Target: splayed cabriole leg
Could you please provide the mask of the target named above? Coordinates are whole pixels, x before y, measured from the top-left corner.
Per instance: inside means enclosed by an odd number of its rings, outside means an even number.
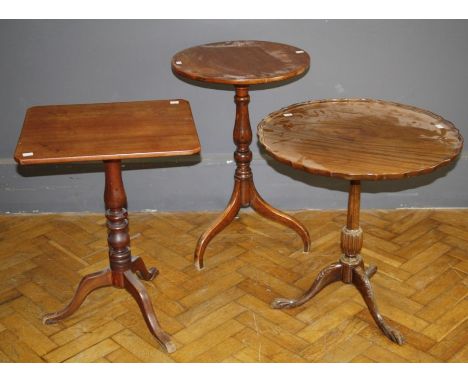
[[[290,300],[282,298],[277,298],[272,302],[271,306],[276,309],[287,308],[291,308],[299,306],[310,300],[328,285],[334,282],[341,280],[342,264],[340,263],[334,263],[321,270],[318,274],[312,285],[306,293],[300,297],[294,300]]]
[[[329,284],[340,280],[348,284],[353,284],[361,294],[371,314],[378,326],[387,337],[394,342],[400,345],[404,343],[404,337],[396,330],[389,326],[381,315],[377,307],[370,279],[377,271],[377,267],[371,265],[365,271],[363,261],[360,255],[363,241],[363,233],[359,225],[360,197],[360,181],[351,181],[348,204],[347,223],[343,228],[341,234],[341,248],[343,253],[340,259],[339,263],[335,263],[328,266],[321,271],[313,283],[310,289],[303,295],[297,299],[290,300],[283,298],[278,298],[272,302],[272,307],[277,309],[298,307],[311,299]]]
[[[378,309],[375,299],[372,286],[369,279],[364,270],[360,267],[353,268],[353,283],[361,294],[374,320],[378,326],[386,336],[394,342],[400,345],[404,343],[404,339],[402,335],[398,331],[387,324]]]
[[[307,229],[298,221],[294,218],[278,210],[270,205],[260,197],[254,185],[253,176],[250,164],[252,160],[252,153],[250,149],[250,145],[252,140],[252,133],[250,123],[248,106],[250,99],[248,86],[235,86],[236,93],[234,98],[236,105],[236,114],[233,138],[236,148],[234,153],[234,157],[236,164],[234,189],[229,203],[224,211],[210,226],[202,235],[199,239],[195,250],[194,257],[195,265],[199,270],[203,268],[203,257],[207,246],[214,236],[231,223],[238,213],[240,208],[252,207],[258,213],[266,218],[277,222],[283,224],[296,231],[302,239],[304,247],[304,252],[308,252],[310,247],[310,238]]]
[[[199,239],[195,250],[194,259],[197,269],[201,270],[204,266],[203,257],[207,246],[213,237],[227,226],[237,215],[240,209],[240,182],[236,180],[231,198],[225,210],[210,226],[202,235]]]
[[[365,270],[365,274],[369,279],[373,277],[377,271],[377,266],[373,265],[369,265],[367,269]]]
[[[96,289],[112,285],[112,273],[110,269],[107,269],[102,271],[90,274],[84,277],[80,282],[70,303],[63,309],[54,313],[46,314],[43,318],[43,324],[53,324],[72,315],[82,304],[88,295]]]
[[[95,289],[107,286],[113,286],[117,288],[125,288],[137,302],[149,329],[166,351],[170,353],[176,350],[170,338],[160,327],[148,295],[144,287],[136,275],[140,276],[144,280],[151,280],[159,273],[156,268],[147,268],[141,258],[131,256],[130,247],[130,238],[128,230],[128,217],[126,209],[126,196],[121,175],[121,160],[110,160],[105,162],[105,190],[104,194],[108,232],[108,240],[110,268],[85,276],[80,283],[72,300],[62,311],[46,315],[42,321],[46,324],[51,324],[69,316],[76,311],[88,295]]]
[[[138,277],[146,281],[150,281],[154,279],[159,273],[159,272],[155,267],[147,268],[142,258],[138,257],[139,256],[135,257],[132,256],[131,267],[132,272],[137,273]]]
[[[124,288],[133,296],[140,308],[141,312],[150,331],[166,350],[169,354],[176,350],[175,344],[171,340],[169,336],[162,330],[154,312],[152,304],[148,294],[146,290],[134,273],[127,271],[124,274]]]
[[[303,242],[303,250],[305,253],[310,251],[310,242],[311,242],[309,233],[303,224],[296,219],[289,215],[273,207],[264,200],[259,194],[255,187],[252,178],[250,187],[251,195],[250,206],[258,213],[264,217],[271,220],[275,221],[288,227],[294,230],[301,238]]]

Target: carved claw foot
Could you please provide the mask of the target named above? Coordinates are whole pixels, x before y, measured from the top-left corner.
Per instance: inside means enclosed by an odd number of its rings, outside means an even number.
[[[334,263],[321,270],[314,281],[312,285],[307,292],[298,298],[294,300],[279,298],[275,299],[272,303],[271,306],[276,309],[289,308],[299,306],[310,300],[324,288],[328,285],[336,281],[341,280],[342,276],[342,263]]]
[[[398,345],[402,345],[405,343],[405,339],[403,335],[397,330],[393,328],[384,322],[381,326],[380,324],[379,327],[386,336],[392,341],[398,344]]]
[[[374,320],[378,326],[387,337],[394,342],[401,345],[405,342],[404,338],[398,331],[387,324],[382,316],[379,311],[376,303],[372,286],[366,272],[361,267],[357,267],[353,269],[353,283],[356,287],[362,296]],[[371,273],[374,274],[375,272]]]
[[[150,281],[154,279],[159,273],[159,272],[155,267],[147,268],[142,258],[138,257],[132,257],[132,262],[131,267],[132,271],[138,275],[138,277],[146,281]]]
[[[271,307],[275,309],[287,309],[292,308],[297,306],[297,301],[284,298],[277,298],[271,303]]]

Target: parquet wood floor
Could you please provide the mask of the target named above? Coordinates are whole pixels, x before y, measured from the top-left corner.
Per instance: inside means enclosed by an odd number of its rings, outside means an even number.
[[[365,262],[377,264],[380,270],[372,279],[381,311],[406,336],[407,344],[399,346],[392,343],[378,330],[354,287],[340,283],[331,285],[302,307],[281,311],[269,309],[269,304],[275,296],[295,296],[305,290],[323,266],[338,259],[340,230],[345,220],[345,211],[303,211],[293,214],[309,228],[313,243],[310,255],[302,253],[300,239],[293,231],[250,213],[245,213],[212,241],[206,253],[206,268],[200,273],[193,267],[192,256],[197,238],[217,214],[211,213],[130,213],[130,228],[133,254],[142,256],[148,266],[157,266],[161,273],[153,282],[145,282],[161,324],[177,344],[178,350],[170,355],[164,353],[149,333],[136,304],[128,294],[111,287],[95,291],[72,317],[56,325],[44,326],[41,321],[42,314],[60,309],[69,300],[82,276],[107,265],[105,223],[104,215],[93,214],[71,215],[1,215],[0,221],[0,362],[428,362],[468,362],[468,210],[380,210],[363,211],[364,247],[362,252]]]

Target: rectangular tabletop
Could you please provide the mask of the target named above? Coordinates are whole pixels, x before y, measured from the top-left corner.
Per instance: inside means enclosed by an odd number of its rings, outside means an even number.
[[[200,144],[193,119],[189,102],[185,100],[167,100],[87,104],[43,106],[30,107],[27,111],[23,127],[14,156],[15,160],[21,164],[57,163],[120,159],[161,157],[196,154],[200,151]]]

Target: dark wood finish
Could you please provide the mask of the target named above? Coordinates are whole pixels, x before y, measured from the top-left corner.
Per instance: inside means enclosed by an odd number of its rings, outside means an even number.
[[[93,291],[102,287],[110,286],[113,284],[112,279],[112,272],[110,268],[84,276],[80,282],[71,301],[66,307],[59,311],[45,315],[43,318],[43,324],[53,324],[72,315],[82,304],[88,295]]]
[[[22,164],[57,163],[98,160],[104,160],[183,155],[190,155],[200,152],[200,146],[189,103],[185,99],[89,104],[42,106],[33,107],[27,110],[23,127],[14,156],[16,161]]]
[[[250,99],[248,86],[235,86],[236,94],[234,98],[236,105],[236,114],[234,132],[233,136],[236,149],[234,156],[236,163],[236,168],[234,178],[234,189],[230,200],[225,210],[210,226],[201,236],[198,241],[195,251],[194,258],[196,267],[200,270],[204,267],[204,253],[207,246],[213,237],[227,226],[234,218],[241,208],[251,207],[257,212],[266,218],[276,221],[289,227],[297,232],[303,241],[304,247],[304,252],[308,252],[310,247],[310,237],[308,232],[304,225],[292,217],[276,209],[263,200],[257,191],[254,184],[252,171],[250,165],[252,158],[252,153],[250,149],[250,145],[252,140],[252,134],[249,117],[248,104]]]
[[[104,194],[108,232],[108,240],[110,268],[85,276],[81,281],[70,303],[63,309],[57,312],[46,315],[43,319],[44,324],[52,324],[69,316],[77,310],[91,292],[101,287],[112,286],[126,289],[137,302],[148,327],[150,331],[161,344],[167,352],[171,353],[176,350],[175,346],[168,335],[162,330],[157,319],[150,299],[146,290],[136,275],[145,280],[151,280],[159,273],[156,268],[147,269],[142,259],[138,257],[132,258],[130,248],[130,238],[128,230],[128,216],[126,208],[126,196],[121,174],[121,161],[117,160],[105,161],[105,190]]]
[[[233,191],[230,201],[223,212],[200,237],[196,247],[194,255],[195,264],[199,270],[204,267],[204,253],[210,241],[232,221],[241,208],[251,207],[261,215],[285,225],[296,231],[302,239],[304,246],[304,251],[308,252],[310,245],[310,237],[305,227],[295,219],[271,206],[261,198],[255,187],[251,167],[252,154],[250,147],[252,136],[248,105],[250,101],[249,90],[249,85],[285,80],[298,76],[308,69],[310,62],[308,54],[299,48],[277,43],[258,41],[231,41],[202,45],[187,49],[176,54],[172,60],[172,68],[175,73],[186,78],[212,83],[218,83],[234,85],[235,91],[236,116],[233,137],[236,148],[234,155],[236,166]]]
[[[400,345],[404,343],[404,338],[398,331],[387,324],[378,309],[370,279],[377,271],[377,266],[371,266],[366,270],[362,259],[359,254],[362,247],[362,230],[359,226],[360,181],[352,181],[350,187],[348,201],[347,225],[342,229],[341,240],[341,248],[343,252],[339,262],[331,264],[320,271],[309,290],[304,294],[296,299],[277,298],[272,303],[272,307],[277,309],[298,307],[311,299],[328,285],[334,282],[339,281],[349,284],[353,284],[361,294],[373,318],[378,326],[387,337],[394,342]]]
[[[15,159],[21,164],[32,164],[77,162],[93,160],[103,160],[105,169],[105,185],[104,196],[106,211],[110,268],[85,276],[81,281],[70,303],[62,310],[44,316],[44,324],[52,324],[69,316],[77,310],[91,292],[98,288],[109,286],[126,289],[137,302],[150,331],[168,352],[175,352],[175,346],[168,335],[161,329],[153,309],[151,301],[144,287],[138,279],[151,280],[160,272],[155,268],[147,268],[141,258],[131,256],[126,196],[121,174],[121,159],[132,158],[157,157],[195,154],[201,150],[189,103],[183,100],[169,100],[92,104],[45,106],[33,107],[28,110],[15,154]]]
[[[258,126],[259,140],[273,157],[294,167],[316,174],[342,178],[350,180],[348,202],[347,221],[341,232],[341,246],[342,254],[339,261],[326,267],[319,273],[308,291],[296,299],[278,298],[272,302],[272,308],[293,308],[306,303],[328,285],[339,280],[355,286],[362,296],[376,324],[389,339],[400,345],[404,343],[404,338],[398,331],[387,324],[378,309],[370,279],[377,272],[377,267],[371,266],[366,269],[360,254],[363,243],[363,233],[359,224],[361,179],[396,179],[429,172],[454,160],[461,150],[463,139],[453,124],[430,112],[408,106],[388,102],[368,100],[331,100],[306,102],[284,108],[269,115]]]
[[[139,256],[135,257],[132,256],[131,268],[132,272],[137,274],[139,278],[140,278],[146,281],[150,281],[154,279],[159,273],[159,271],[154,267],[147,269],[142,258],[138,257]]]
[[[290,79],[302,75],[310,66],[310,57],[304,50],[288,45],[265,41],[248,41],[233,41],[212,43],[189,48],[178,53],[172,58],[171,65],[174,72],[179,75],[194,80],[233,85],[250,85],[268,83]]]
[[[435,114],[415,107],[377,100],[363,99],[341,99],[335,100],[311,101],[292,105],[270,114],[258,125],[258,135],[260,141],[274,158],[291,166],[314,174],[351,179],[371,180],[386,179],[397,179],[427,173],[454,160],[460,152],[463,142],[461,135],[452,123]]]

